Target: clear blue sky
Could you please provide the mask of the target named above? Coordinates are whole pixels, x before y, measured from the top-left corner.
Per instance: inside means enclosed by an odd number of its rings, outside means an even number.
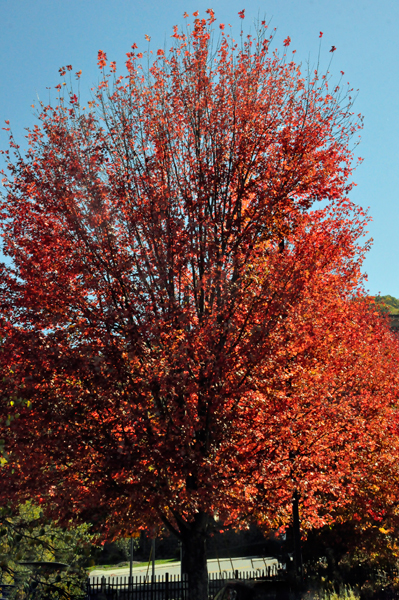
[[[32,106],[37,96],[46,101],[49,87],[54,87],[59,81],[58,68],[71,63],[75,72],[82,69],[81,90],[83,99],[90,99],[89,88],[98,80],[97,53],[100,48],[122,68],[126,53],[135,41],[144,51],[147,46],[143,35],[151,35],[151,48],[156,49],[169,43],[173,25],[182,23],[184,10],[191,14],[195,9],[203,13],[209,7],[215,10],[218,21],[232,24],[237,32],[240,26],[237,12],[245,8],[247,27],[258,14],[266,16],[278,30],[275,42],[281,49],[281,42],[287,35],[291,37],[298,61],[317,61],[319,32],[323,30],[322,61],[327,65],[331,44],[337,47],[330,72],[338,75],[341,70],[354,88],[360,90],[355,109],[365,116],[365,126],[358,152],[365,160],[355,173],[357,185],[351,196],[355,202],[369,208],[373,221],[369,230],[374,243],[365,263],[370,293],[390,294],[399,297],[399,191],[399,101],[399,0],[224,0],[149,0],[142,2],[134,0],[0,0],[1,35],[0,40],[0,123],[9,118],[15,137],[21,142],[25,127],[32,126],[35,121]],[[0,147],[4,149],[7,144],[6,134],[1,130]]]

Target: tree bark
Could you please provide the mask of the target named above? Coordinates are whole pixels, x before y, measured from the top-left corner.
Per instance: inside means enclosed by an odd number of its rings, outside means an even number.
[[[208,517],[203,513],[199,513],[197,518],[185,531],[181,532],[181,538],[183,551],[182,562],[182,573],[186,574],[188,578],[188,596],[190,600],[208,600],[208,575],[206,553],[206,545]]]

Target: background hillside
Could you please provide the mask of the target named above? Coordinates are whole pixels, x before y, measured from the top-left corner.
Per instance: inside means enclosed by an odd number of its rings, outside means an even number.
[[[391,314],[395,315],[399,315],[399,299],[395,298],[394,297],[389,295],[384,295],[386,296],[377,296],[375,297],[375,301],[383,307]]]

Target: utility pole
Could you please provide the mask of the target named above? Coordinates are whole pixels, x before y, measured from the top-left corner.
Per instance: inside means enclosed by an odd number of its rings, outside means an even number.
[[[295,490],[292,503],[293,525],[294,556],[295,573],[298,583],[301,584],[303,580],[303,566],[302,562],[301,541],[300,523],[299,512],[299,494],[297,490]]]
[[[132,581],[133,569],[133,559],[134,543],[134,539],[132,536],[130,539],[130,560],[129,581],[133,582]]]
[[[180,565],[180,579],[182,582],[183,578],[183,545],[181,540],[180,539],[178,543],[179,547]]]
[[[155,579],[155,536],[152,540],[152,552],[151,550],[152,558],[152,574],[153,582]]]

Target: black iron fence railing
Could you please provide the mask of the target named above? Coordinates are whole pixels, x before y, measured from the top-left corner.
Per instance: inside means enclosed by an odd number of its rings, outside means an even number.
[[[189,600],[188,593],[188,581],[186,576],[171,575],[167,574],[151,577],[112,577],[90,578],[87,583],[87,600]],[[212,598],[227,581],[234,579],[248,580],[261,579],[277,579],[282,575],[276,564],[263,569],[257,569],[253,571],[224,571],[210,574],[208,579],[209,597]]]

